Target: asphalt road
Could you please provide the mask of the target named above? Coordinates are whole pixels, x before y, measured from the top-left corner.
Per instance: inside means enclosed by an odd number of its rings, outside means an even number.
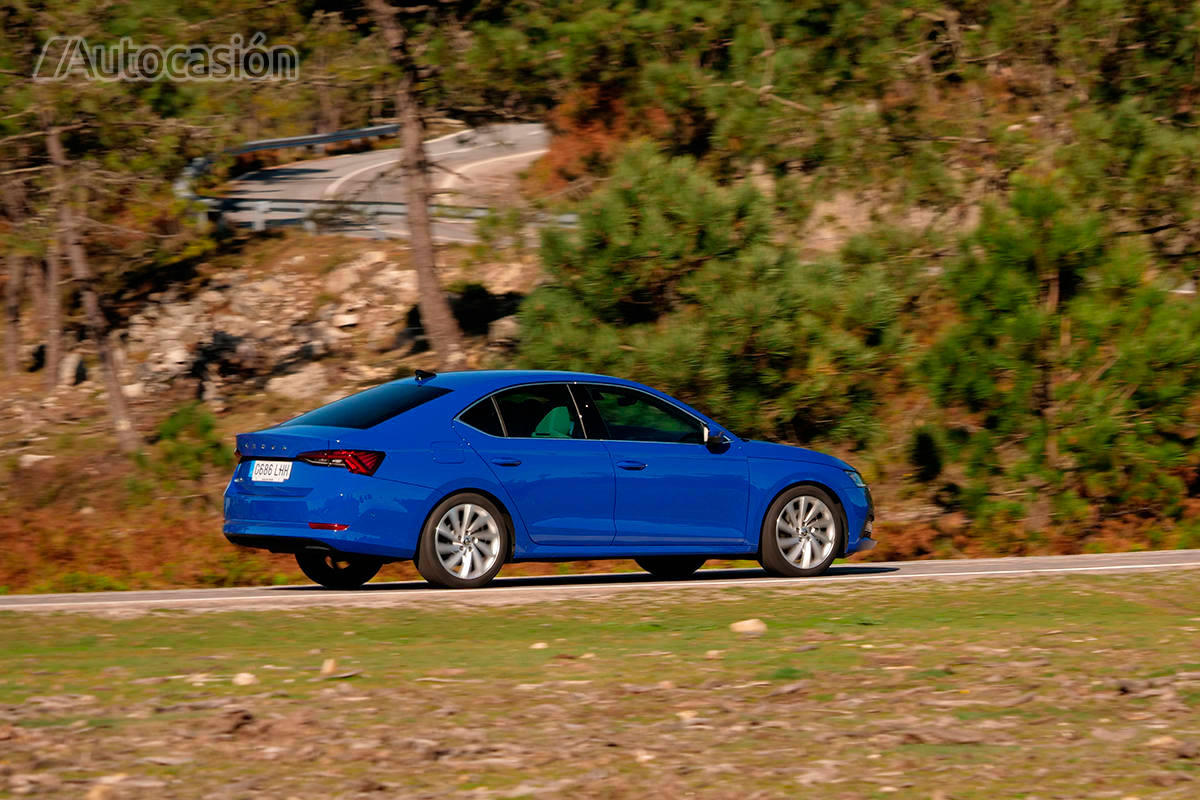
[[[209,589],[0,596],[0,611],[143,611],[163,609],[216,610],[249,610],[334,605],[357,606],[401,606],[415,601],[426,607],[433,603],[466,602],[476,606],[593,597],[635,591],[702,591],[716,587],[773,587],[799,590],[816,585],[863,585],[869,582],[978,579],[1083,573],[1102,574],[1130,574],[1149,571],[1200,568],[1200,549],[1116,554],[962,560],[941,560],[840,564],[820,578],[783,579],[770,577],[759,570],[703,570],[687,581],[659,581],[644,573],[593,574],[562,576],[500,578],[484,589],[450,591],[431,588],[423,582],[371,583],[357,591],[333,591],[310,585]]]
[[[400,151],[394,148],[297,162],[249,173],[228,184],[226,196],[243,200],[328,200],[402,202],[406,200],[399,168]],[[434,169],[432,180],[439,192],[437,202],[467,205],[486,205],[481,192],[494,185],[497,177],[514,176],[546,151],[549,135],[542,124],[524,123],[498,125],[446,135],[426,142],[426,153]],[[474,242],[472,220],[437,219],[434,224],[434,238],[444,242]],[[383,227],[346,231],[366,235],[408,235],[404,221],[390,221]],[[265,216],[268,226],[286,223],[294,215],[275,211]],[[228,215],[230,223],[249,226],[253,212],[241,211]]]

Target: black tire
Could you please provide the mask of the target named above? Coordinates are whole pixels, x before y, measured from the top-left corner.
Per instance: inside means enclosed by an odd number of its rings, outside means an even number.
[[[415,563],[420,574],[430,583],[436,586],[453,589],[479,588],[490,582],[501,569],[511,548],[511,533],[507,518],[493,502],[486,497],[473,493],[460,493],[444,499],[430,514],[421,533]],[[494,531],[489,525],[479,529],[481,533],[485,531],[492,537],[484,549],[486,539],[481,535],[474,543],[477,547],[471,558],[482,558],[490,561],[482,572],[464,577],[452,571],[452,567],[447,567],[438,551],[439,525],[449,511],[467,506],[485,511],[494,524]],[[443,538],[443,545],[456,546],[453,542]],[[466,560],[460,556],[459,566]],[[472,519],[483,519],[481,514]]]
[[[676,556],[647,556],[634,559],[638,566],[655,577],[665,580],[677,580],[685,578],[693,574],[704,564],[707,559],[703,557],[682,555]]]
[[[380,560],[368,556],[345,554],[336,554],[318,551],[302,551],[295,554],[298,566],[309,579],[325,588],[341,590],[347,590],[359,588],[378,573],[382,565]]]
[[[771,574],[780,577],[811,577],[823,574],[843,551],[845,539],[845,522],[840,506],[829,493],[818,487],[810,485],[802,485],[783,491],[770,506],[764,518],[760,534],[760,551],[759,560],[764,569]],[[810,565],[805,567],[790,559],[784,551],[778,531],[779,519],[785,508],[797,501],[804,503],[806,499],[810,502],[816,500],[824,506],[821,519],[827,526],[819,535],[831,538],[832,545],[825,554],[827,546],[821,540],[811,539],[814,548],[820,543],[820,558],[814,556]],[[819,534],[809,533],[809,538]]]

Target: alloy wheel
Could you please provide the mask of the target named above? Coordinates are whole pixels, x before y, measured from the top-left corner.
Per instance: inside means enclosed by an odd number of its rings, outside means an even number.
[[[828,505],[819,498],[807,495],[799,495],[784,505],[776,520],[776,542],[780,552],[789,563],[801,569],[808,569],[822,563],[830,555],[838,540],[836,518]]]
[[[501,556],[502,538],[500,526],[488,510],[476,504],[462,503],[451,507],[443,514],[435,530],[435,548],[440,562],[447,572],[461,580],[470,580],[487,573]]]

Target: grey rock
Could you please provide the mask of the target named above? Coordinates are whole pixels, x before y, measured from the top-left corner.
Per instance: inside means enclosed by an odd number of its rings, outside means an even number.
[[[416,304],[418,297],[418,288],[416,272],[412,270],[403,270],[396,268],[390,268],[378,272],[371,280],[371,284],[377,288],[392,293],[395,302],[406,305]]]
[[[488,346],[500,346],[505,347],[514,345],[520,341],[520,330],[519,319],[515,314],[494,320],[490,323],[488,329]]]
[[[266,382],[265,390],[270,393],[291,397],[304,398],[316,396],[325,390],[329,386],[323,367],[316,363],[310,363],[298,371],[290,374],[277,376],[270,379]]]
[[[325,288],[330,294],[341,295],[359,283],[362,278],[361,269],[356,265],[349,265],[335,270],[325,277]]]
[[[77,385],[87,379],[87,370],[79,353],[71,352],[63,356],[59,365],[59,381],[62,385],[71,386]]]
[[[174,371],[182,367],[186,367],[190,362],[190,355],[186,347],[181,344],[174,344],[167,349],[163,356],[161,363],[170,370]]]
[[[18,461],[18,465],[21,469],[25,469],[31,467],[40,462],[54,458],[50,455],[45,455],[26,453],[19,456]]]
[[[268,297],[274,297],[279,295],[283,292],[285,288],[282,282],[275,278],[266,278],[252,285],[258,292]]]
[[[732,632],[745,636],[756,637],[763,635],[767,630],[767,626],[761,619],[755,618],[732,622],[729,627]]]

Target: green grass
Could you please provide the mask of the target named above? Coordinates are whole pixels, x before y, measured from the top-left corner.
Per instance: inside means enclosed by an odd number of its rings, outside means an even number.
[[[261,781],[272,796],[319,797],[375,782],[398,794],[494,792],[592,797],[751,795],[860,797],[887,796],[987,798],[1074,792],[1081,774],[1105,790],[1136,795],[1196,772],[1194,762],[1150,741],[1168,734],[1181,742],[1200,741],[1200,682],[1183,681],[1170,693],[1120,694],[1117,681],[1178,675],[1194,669],[1200,614],[1200,571],[1154,575],[781,588],[772,586],[630,593],[520,604],[496,595],[445,596],[434,603],[397,599],[390,608],[207,613],[159,611],[124,619],[78,614],[0,615],[0,702],[19,731],[5,757],[15,773],[47,772],[84,783],[115,772],[166,785],[173,797],[200,797],[233,783]],[[764,619],[769,630],[760,638],[738,638],[727,626],[748,616]],[[87,748],[86,765],[44,755]],[[258,682],[235,687],[233,675],[252,672]],[[336,659],[333,680],[319,674],[328,658]]]

